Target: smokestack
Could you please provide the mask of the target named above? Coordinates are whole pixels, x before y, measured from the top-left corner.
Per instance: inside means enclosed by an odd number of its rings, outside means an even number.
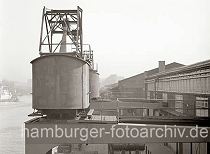
[[[161,72],[165,72],[165,61],[159,61],[159,74]]]

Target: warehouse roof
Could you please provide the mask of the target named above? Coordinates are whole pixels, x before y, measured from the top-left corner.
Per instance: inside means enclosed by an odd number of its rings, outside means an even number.
[[[180,67],[185,66],[185,65],[175,62],[168,64],[165,66],[166,72],[172,69]],[[159,73],[159,68],[154,68],[156,69],[153,69],[146,71],[147,76],[155,75],[155,74]],[[119,81],[120,82],[122,82],[129,79],[134,78],[138,76],[144,75],[144,73],[140,73],[140,74],[135,75],[124,79]]]

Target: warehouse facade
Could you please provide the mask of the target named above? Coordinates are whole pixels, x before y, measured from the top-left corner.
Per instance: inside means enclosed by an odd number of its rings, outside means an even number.
[[[146,79],[148,75],[149,76],[154,75],[162,71],[167,71],[165,72],[172,70],[172,69],[184,66],[185,65],[174,62],[167,65],[166,66],[164,61],[159,61],[159,67],[148,71],[146,71],[143,73],[138,74],[134,76],[121,80],[118,83],[118,97],[127,98],[144,98],[146,97],[145,90],[146,92],[145,81],[145,77]]]

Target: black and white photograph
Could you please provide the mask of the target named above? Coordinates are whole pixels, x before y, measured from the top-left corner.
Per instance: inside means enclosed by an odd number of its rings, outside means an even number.
[[[15,0],[0,0],[0,154],[210,154],[210,0],[205,0]]]

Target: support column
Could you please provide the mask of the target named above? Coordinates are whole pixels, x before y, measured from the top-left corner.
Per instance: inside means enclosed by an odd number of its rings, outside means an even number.
[[[178,143],[176,143],[176,154],[180,154],[178,152]]]
[[[207,154],[210,153],[210,142],[207,142]],[[208,98],[208,108],[210,108],[210,95]],[[208,117],[210,117],[210,110],[208,110]]]
[[[208,97],[208,107],[209,109],[210,107],[210,97]],[[210,117],[210,110],[208,109],[208,117]]]
[[[175,110],[175,94],[173,93],[168,93],[167,96],[168,107],[174,110]]]
[[[191,144],[190,142],[190,154],[193,154],[192,142]]]
[[[153,116],[153,109],[145,109],[145,110],[147,114],[145,115],[149,116]],[[155,99],[155,93],[151,91],[150,92],[150,99]]]
[[[149,111],[149,116],[154,116],[153,112],[155,111],[152,109],[148,109]]]
[[[183,95],[183,113],[189,116],[196,116],[196,106],[195,108],[196,104],[196,96],[192,95]]]
[[[156,92],[156,99],[163,99],[163,93],[161,92]],[[153,116],[159,116],[160,114],[160,109],[154,109],[153,112]],[[164,106],[164,104],[161,105]],[[151,110],[151,112],[152,112],[152,111]]]
[[[178,154],[183,154],[183,143],[178,143]]]
[[[119,112],[120,112],[120,116],[123,116],[124,114],[123,109],[120,109]]]
[[[207,154],[209,154],[210,152],[210,142],[207,142]]]
[[[183,143],[176,143],[176,154],[183,154]]]
[[[144,75],[144,89],[143,87],[144,91],[144,95],[147,100],[149,96],[147,95],[149,94],[148,89],[148,83],[146,83],[147,73],[145,70]]]
[[[146,93],[145,96],[146,99],[150,99],[151,98],[150,95],[151,92],[147,91],[144,93]]]
[[[162,106],[164,107],[168,107],[167,97],[167,93],[162,93],[162,100],[163,98]]]
[[[111,144],[108,144],[108,154],[114,154],[114,152]]]
[[[145,154],[149,153],[148,152],[148,148],[149,147],[145,146]]]

